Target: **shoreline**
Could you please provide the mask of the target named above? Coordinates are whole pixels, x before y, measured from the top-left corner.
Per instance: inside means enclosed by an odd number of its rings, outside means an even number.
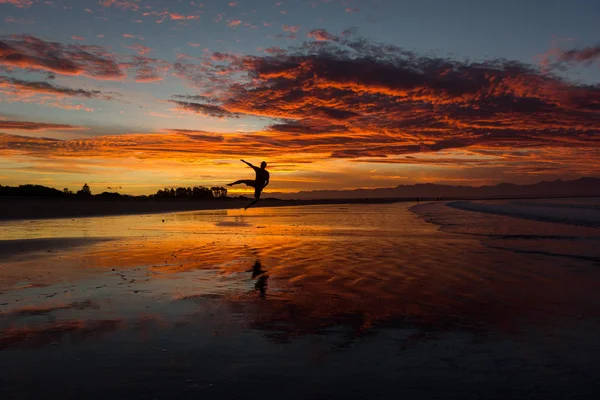
[[[8,221],[98,217],[126,215],[142,215],[178,212],[224,210],[244,208],[251,200],[236,199],[216,200],[195,200],[191,199],[173,200],[138,199],[82,199],[48,198],[0,198],[0,221]],[[323,200],[283,200],[266,198],[251,208],[277,207],[282,206],[298,206],[332,204],[380,204],[414,201],[414,199],[345,199]]]
[[[144,215],[177,212],[223,210],[244,208],[251,200],[231,198],[215,200],[173,199],[168,200],[146,199],[98,199],[23,197],[0,197],[0,221],[9,221],[51,219],[99,217],[126,215]],[[416,202],[416,198],[369,198],[335,199],[285,200],[273,198],[265,198],[251,208],[340,204],[387,204],[403,202]],[[441,199],[435,198],[420,198],[420,204],[439,200],[444,202],[462,200],[474,201],[483,200],[537,199],[525,197],[469,198],[456,198],[446,197]],[[559,197],[538,197],[546,199],[569,198],[573,196],[561,196]]]

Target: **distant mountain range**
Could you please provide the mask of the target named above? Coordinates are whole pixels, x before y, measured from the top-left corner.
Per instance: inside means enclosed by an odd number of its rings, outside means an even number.
[[[519,185],[508,183],[503,183],[493,186],[482,186],[478,187],[431,184],[400,185],[396,187],[388,188],[344,190],[327,190],[303,191],[296,193],[266,193],[265,197],[286,200],[349,199],[398,198],[419,198],[423,199],[432,198],[481,198],[538,197],[600,196],[600,178],[581,178],[576,180],[568,181],[559,180],[544,182],[528,185]]]

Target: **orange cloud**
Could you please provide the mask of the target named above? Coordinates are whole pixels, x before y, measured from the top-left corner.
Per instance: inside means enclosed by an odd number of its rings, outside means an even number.
[[[139,10],[140,6],[139,4],[141,0],[131,0],[127,1],[117,0],[101,0],[100,5],[104,7],[109,7],[114,6],[120,8],[124,10],[137,11]]]
[[[326,39],[309,41],[295,48],[269,48],[261,56],[205,52],[198,58],[180,56],[175,64],[139,55],[117,63],[118,70],[130,72],[140,82],[159,81],[169,72],[198,88],[194,94],[173,95],[168,101],[188,119],[190,114],[243,121],[243,117],[259,117],[268,126],[255,132],[215,133],[174,128],[151,134],[133,134],[48,142],[11,135],[1,136],[0,151],[31,157],[126,157],[194,163],[217,159],[229,160],[248,156],[265,157],[274,162],[314,162],[318,167],[346,160],[359,169],[371,164],[407,166],[411,165],[455,167],[463,170],[488,168],[532,175],[599,171],[600,147],[600,87],[583,85],[544,73],[534,66],[507,60],[468,62],[419,55],[397,47],[374,43],[344,31],[337,37],[320,29],[308,34]],[[101,98],[105,93],[76,90],[38,82],[22,82],[6,78],[1,84],[10,89],[69,96]]]
[[[283,28],[284,32],[290,32],[295,33],[299,31],[300,27],[299,25],[294,26],[282,25],[282,30]]]
[[[195,15],[188,15],[188,16],[176,13],[170,13],[170,18],[173,20],[190,20],[199,19],[199,16]]]
[[[287,120],[273,124],[273,131],[326,134],[343,131],[349,141],[364,137],[373,139],[372,145],[339,147],[331,152],[332,157],[351,158],[438,151],[479,146],[494,147],[517,145],[528,148],[597,145],[600,139],[600,88],[572,83],[555,76],[544,74],[533,66],[511,61],[494,60],[481,63],[467,63],[448,59],[419,56],[394,46],[382,45],[352,37],[352,32],[334,37],[320,29],[308,34],[329,38],[325,41],[309,42],[296,49],[274,49],[264,56],[242,56],[215,53],[196,72],[179,65],[186,74],[180,74],[184,79],[198,77],[197,85],[209,85],[208,78],[220,86],[213,102],[174,102],[179,108],[207,115],[226,118],[246,115]],[[383,134],[398,142],[394,145],[379,142]],[[246,80],[232,79],[233,75],[246,76]]]
[[[33,4],[33,0],[0,0],[0,4],[11,4],[19,8],[28,8]]]
[[[323,29],[316,29],[312,30],[307,33],[307,37],[311,38],[317,41],[336,41],[338,40],[337,36],[334,35],[330,33]]]
[[[143,56],[148,53],[154,51],[154,49],[138,44],[132,44],[134,45],[126,46],[126,47],[130,49],[134,50],[141,56]]]
[[[228,26],[232,28],[236,28],[240,25],[242,21],[241,20],[237,20],[233,19],[235,20],[230,20],[227,24]]]

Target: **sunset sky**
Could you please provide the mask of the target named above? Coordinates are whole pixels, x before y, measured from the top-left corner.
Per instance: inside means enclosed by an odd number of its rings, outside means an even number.
[[[0,185],[31,183],[76,190],[86,181],[95,193],[111,189],[130,194],[146,194],[166,186],[222,185],[233,180],[252,178],[254,173],[238,161],[240,157],[256,164],[267,160],[272,180],[268,191],[288,192],[302,190],[368,188],[427,182],[476,185],[505,182],[522,183],[600,175],[600,2],[596,0],[499,1],[307,0],[167,1],[141,0],[0,0]]]

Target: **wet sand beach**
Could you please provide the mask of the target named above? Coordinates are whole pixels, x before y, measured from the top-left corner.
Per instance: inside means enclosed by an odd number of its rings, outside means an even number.
[[[138,215],[193,211],[214,210],[242,209],[248,205],[251,199],[232,198],[207,200],[197,199],[112,199],[92,198],[88,199],[76,198],[54,198],[0,197],[0,221],[93,217],[121,215]],[[414,201],[414,199],[389,199],[385,198],[359,199],[286,200],[271,198],[262,198],[253,208],[284,206],[318,205],[331,204],[385,204],[406,201]]]
[[[448,398],[593,398],[600,388],[596,378],[600,372],[600,269],[594,244],[600,229],[455,208],[442,203],[396,204],[321,205],[240,210],[211,210],[163,214],[3,222],[0,237],[0,392],[2,398],[271,398],[306,399],[402,398],[415,399]]]

